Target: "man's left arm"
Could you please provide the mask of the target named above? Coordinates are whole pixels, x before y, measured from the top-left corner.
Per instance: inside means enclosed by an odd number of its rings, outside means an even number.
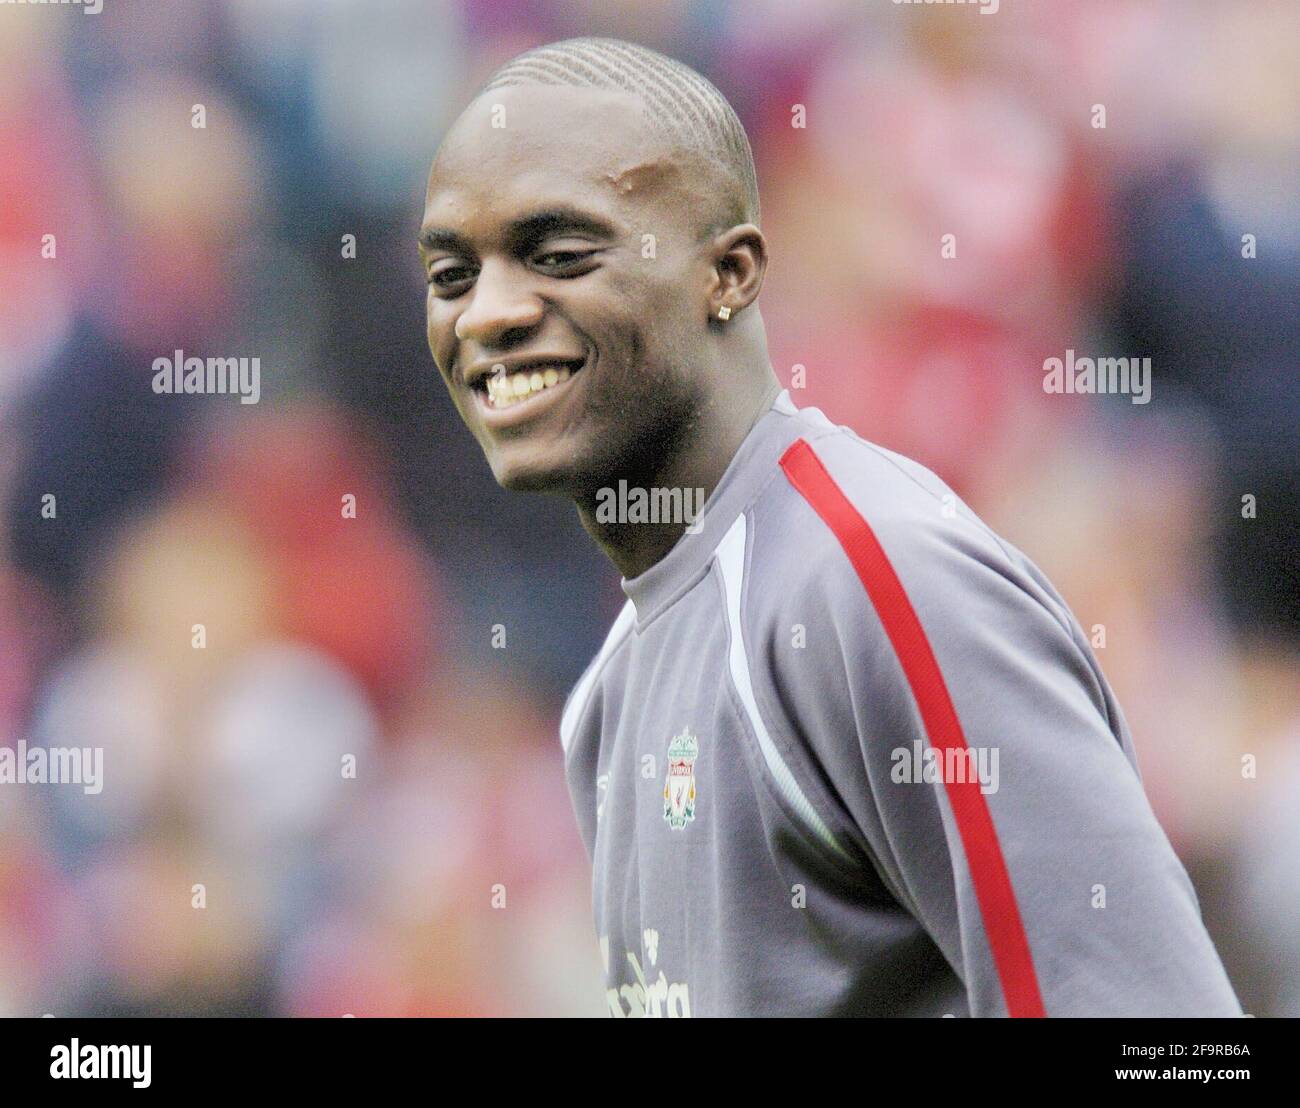
[[[785,603],[790,619],[808,620],[808,650],[775,659],[780,699],[827,772],[896,895],[925,926],[966,984],[973,1015],[1024,1014],[1238,1016],[1242,1012],[1204,925],[1191,882],[1155,818],[1132,761],[1122,717],[1076,621],[1034,567],[998,540],[963,507],[945,512],[943,494],[899,497],[867,519],[852,483],[870,475],[848,470],[838,482],[832,450],[830,469],[806,457],[793,475],[816,517],[794,522],[831,531],[837,544]]]

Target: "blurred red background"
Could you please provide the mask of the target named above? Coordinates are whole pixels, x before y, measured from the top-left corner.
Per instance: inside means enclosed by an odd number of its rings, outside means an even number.
[[[501,492],[445,395],[423,339],[423,286],[414,245],[426,170],[442,132],[493,67],[529,45],[579,34],[608,34],[651,45],[696,67],[727,93],[751,133],[773,261],[760,303],[776,369],[796,400],[932,467],[1050,575],[1086,628],[1105,627],[1099,656],[1133,727],[1148,794],[1197,887],[1207,923],[1249,1013],[1300,1015],[1300,792],[1297,549],[1300,15],[1293,3],[1120,0],[951,7],[851,2],[414,1],[338,4],[108,0],[98,16],[70,7],[0,8],[0,742],[103,747],[105,790],[0,784],[0,1014],[534,1015],[603,1013],[587,868],[564,786],[556,728],[560,706],[623,601],[616,578],[563,504]],[[1044,393],[1042,362],[1065,352],[1153,358],[1153,403]],[[150,363],[175,351],[261,357],[262,400],[153,394]]]

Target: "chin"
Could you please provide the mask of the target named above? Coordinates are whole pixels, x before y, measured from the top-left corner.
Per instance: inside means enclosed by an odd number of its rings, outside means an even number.
[[[538,458],[510,460],[498,458],[492,461],[491,466],[495,480],[504,489],[509,491],[561,495],[568,493],[575,486],[570,462],[550,461]]]

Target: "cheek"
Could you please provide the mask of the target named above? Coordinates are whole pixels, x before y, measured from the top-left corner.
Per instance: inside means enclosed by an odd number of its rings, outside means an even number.
[[[602,352],[625,362],[630,357],[654,367],[680,339],[677,333],[689,317],[689,298],[685,274],[669,268],[671,263],[661,255],[658,259],[639,259],[627,268],[609,274],[598,293],[583,305],[582,314]]]
[[[430,351],[441,372],[441,363],[438,357],[439,349],[447,345],[448,331],[452,324],[453,315],[447,310],[446,304],[430,291],[426,295],[426,337]]]

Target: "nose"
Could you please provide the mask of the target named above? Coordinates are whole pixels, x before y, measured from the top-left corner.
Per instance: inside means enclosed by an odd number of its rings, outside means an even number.
[[[456,320],[454,331],[459,340],[474,342],[485,347],[502,345],[511,331],[532,329],[541,321],[544,309],[540,300],[527,292],[523,284],[504,264],[485,261],[475,281],[469,304]]]

